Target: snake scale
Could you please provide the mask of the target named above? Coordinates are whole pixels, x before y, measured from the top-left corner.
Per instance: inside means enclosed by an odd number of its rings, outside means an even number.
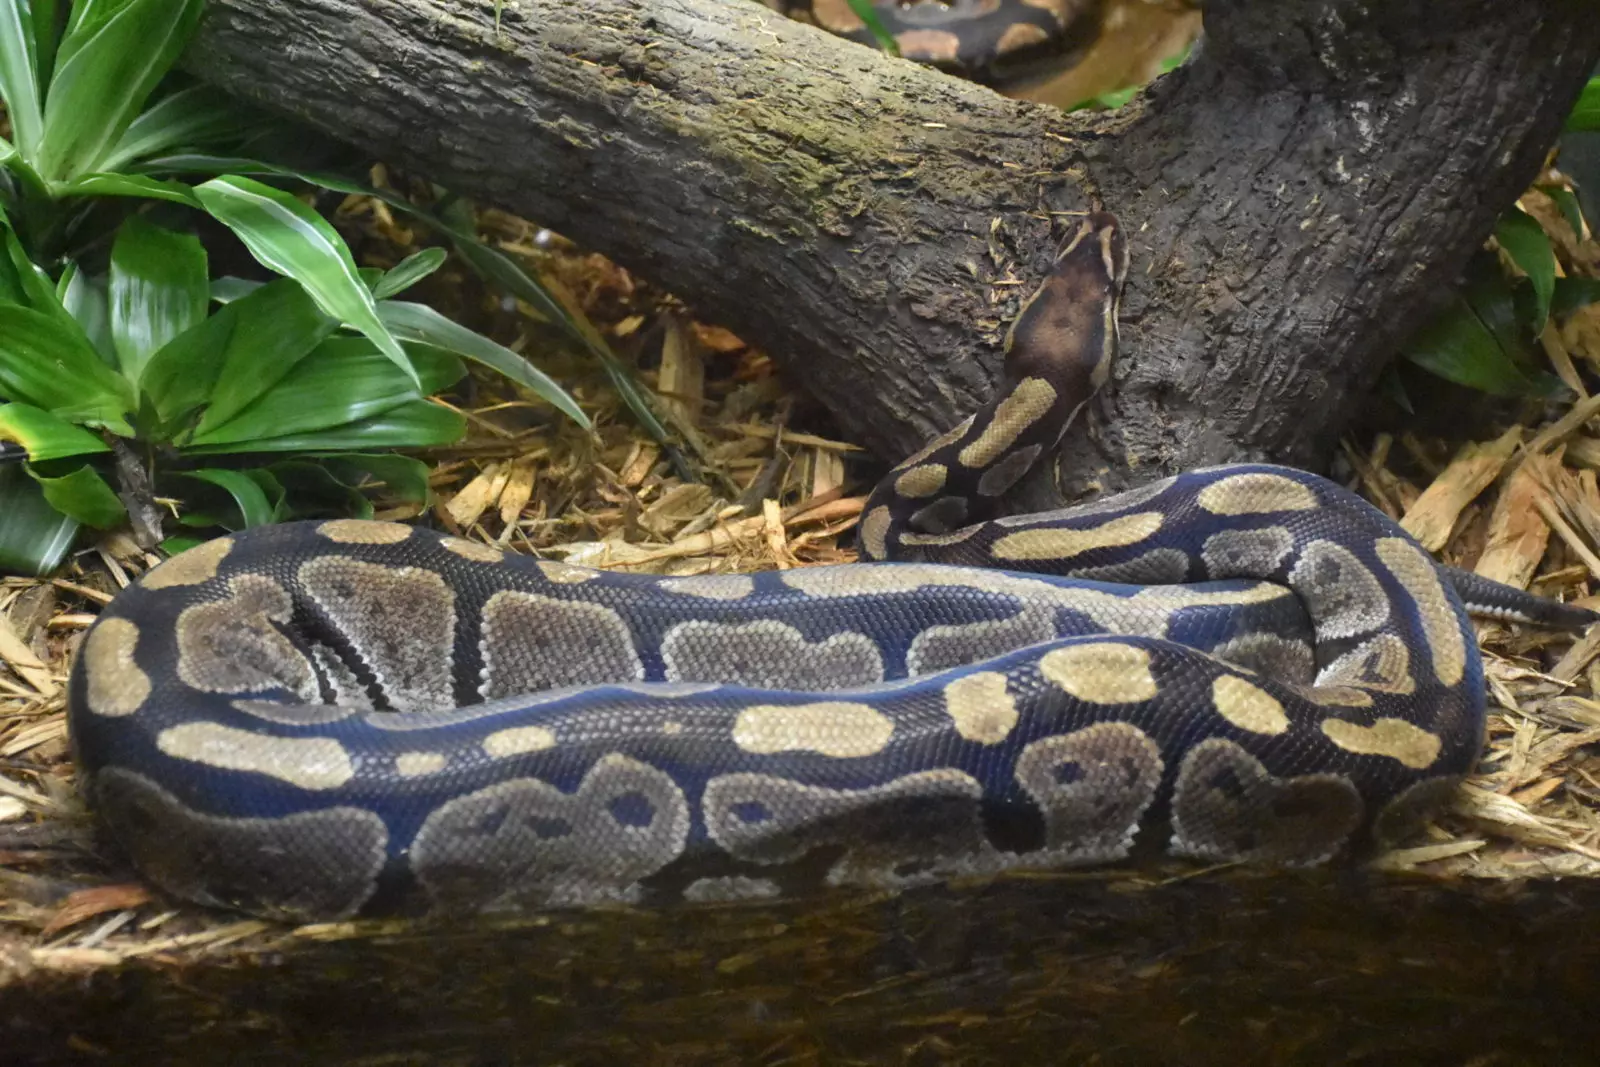
[[[1127,254],[1115,219],[1092,213],[1076,229],[1008,332],[1005,378],[992,403],[892,471],[867,501],[859,537],[870,562],[764,573],[668,577],[584,570],[401,524],[341,519],[268,526],[211,541],[164,562],[114,599],[85,637],[70,681],[70,724],[86,794],[112,838],[152,882],[183,898],[283,918],[767,897],[834,885],[909,886],[960,875],[1110,863],[1161,851],[1202,860],[1311,865],[1401,835],[1451,791],[1476,760],[1484,733],[1485,679],[1466,607],[1559,626],[1586,623],[1593,615],[1439,566],[1391,520],[1336,484],[1291,469],[1253,464],[1190,472],[1066,510],[1008,517],[996,503],[1051,446],[1109,373]]]
[[[902,57],[983,82],[1004,82],[1060,62],[1085,44],[1098,27],[1099,0],[875,0],[871,7],[886,31],[892,36]],[[807,21],[837,35],[868,45],[876,43],[872,33],[846,0],[765,0],[768,6],[792,18]]]

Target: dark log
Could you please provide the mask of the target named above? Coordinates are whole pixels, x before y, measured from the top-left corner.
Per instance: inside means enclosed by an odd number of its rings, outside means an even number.
[[[1133,235],[1134,278],[1126,305],[1124,355],[1094,434],[1078,433],[1066,446],[1070,481],[1118,484],[1209,462],[1266,457],[1315,469],[1324,466],[1340,429],[1404,338],[1443,296],[1469,253],[1533,176],[1600,51],[1600,22],[1583,0],[1456,0],[1445,18],[1430,0],[1217,0],[1206,8],[1207,39],[1195,59],[1121,114],[1086,118],[1018,102],[730,0],[526,0],[503,7],[443,0],[213,0],[188,66],[228,90],[302,118],[393,162],[542,222],[642,272],[771,352],[865,444],[894,458],[980,404],[994,379],[1003,324],[1040,275],[1069,214],[1100,204],[1121,215]]]
[[[500,925],[464,923],[432,928],[368,924],[287,931],[182,960],[164,955],[85,973],[50,968],[0,933],[0,1036],[5,1063],[230,1064],[642,1064],[1183,1065],[1187,1067],[1594,1064],[1600,1034],[1592,983],[1600,963],[1600,885],[1593,880],[1448,884],[1416,878],[1346,874],[1271,877],[1217,873],[1168,882],[1065,876],[797,904],[556,915]]]

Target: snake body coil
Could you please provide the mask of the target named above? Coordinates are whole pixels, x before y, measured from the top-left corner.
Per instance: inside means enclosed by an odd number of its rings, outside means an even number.
[[[183,897],[296,920],[428,907],[446,911],[630,901],[764,897],[820,885],[906,886],[959,874],[1115,862],[1146,846],[1201,859],[1313,864],[1403,831],[1473,767],[1485,729],[1483,669],[1458,587],[1481,609],[1566,625],[1590,616],[1442,568],[1389,519],[1337,485],[1288,469],[1254,464],[1193,472],[1057,513],[994,518],[997,500],[1051,445],[1108,373],[1126,254],[1114,219],[1094,214],[1080,227],[1008,336],[1007,378],[992,404],[894,470],[870,499],[861,524],[864,555],[902,560],[757,574],[668,578],[589,571],[396,524],[338,520],[262,528],[203,544],[155,568],[108,607],[86,637],[70,682],[70,721],[88,795],[113,837],[152,881]]]

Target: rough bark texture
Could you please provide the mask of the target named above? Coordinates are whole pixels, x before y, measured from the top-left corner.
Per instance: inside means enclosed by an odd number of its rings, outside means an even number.
[[[1600,894],[1594,881],[1448,885],[1412,878],[1213,875],[1164,882],[1071,878],[1015,880],[966,890],[936,889],[893,899],[846,897],[822,904],[561,915],[510,925],[459,923],[431,930],[402,924],[309,928],[185,960],[159,956],[92,973],[29,969],[29,952],[0,938],[0,1033],[6,1064],[149,1063],[173,1067],[300,1063],[331,1067],[409,1064],[722,1065],[1181,1065],[1185,1067],[1593,1065],[1600,1032],[1592,981],[1600,962]]]
[[[1242,457],[1321,467],[1352,407],[1535,170],[1600,51],[1600,21],[1585,0],[1454,0],[1447,17],[1429,0],[1217,0],[1206,7],[1207,40],[1195,59],[1124,113],[1095,119],[1017,102],[776,17],[760,5],[732,0],[524,0],[504,7],[452,0],[212,0],[190,69],[227,89],[303,118],[378,155],[549,225],[654,279],[771,352],[863,442],[893,459],[982,402],[995,376],[1004,321],[1036,281],[1069,213],[1100,204],[1119,214],[1133,235],[1134,276],[1126,304],[1123,360],[1090,429],[1068,439],[1061,471],[1070,490]]]

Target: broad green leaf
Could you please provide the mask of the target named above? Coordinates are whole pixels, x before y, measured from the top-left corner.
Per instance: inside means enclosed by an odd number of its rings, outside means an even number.
[[[109,446],[97,436],[40,408],[27,404],[14,402],[0,405],[0,440],[16,442],[25,448],[31,461],[37,463],[67,457],[111,452]]]
[[[29,0],[0,0],[0,98],[4,99],[16,149],[25,160],[33,160],[38,148],[43,126],[43,112],[40,93],[39,61],[33,11]]]
[[[1600,279],[1574,276],[1556,280],[1550,312],[1553,318],[1562,319],[1583,307],[1600,302]]]
[[[109,278],[111,333],[123,374],[131,381],[138,381],[148,358],[174,338],[203,321],[209,300],[209,273],[206,252],[197,238],[161,228],[136,215],[128,217],[119,229],[112,251]]]
[[[372,288],[374,299],[381,301],[402,292],[437,270],[447,259],[448,254],[443,248],[429,247],[409,255],[393,268],[384,274],[378,284]]]
[[[47,274],[32,261],[13,230],[6,228],[4,236],[7,254],[12,271],[12,276],[22,291],[26,306],[57,318],[65,318],[66,314],[55,294],[55,287]]]
[[[1589,80],[1581,94],[1579,100],[1567,119],[1564,129],[1570,132],[1600,131],[1600,76]]]
[[[875,9],[873,0],[848,0],[849,6],[873,39],[879,49],[892,56],[900,56],[900,51],[896,38],[884,25],[879,14]]]
[[[57,19],[60,12],[59,3],[71,0],[31,0],[32,17],[37,67],[37,84],[41,86],[47,85],[53,72],[60,33],[63,27],[63,20]]]
[[[128,383],[105,364],[76,323],[15,305],[0,305],[0,398],[34,404],[70,421],[110,429],[122,435],[132,435],[125,416],[133,409],[133,395]]]
[[[215,302],[226,304],[239,299],[261,288],[268,283],[231,276],[223,276],[212,280],[211,289],[211,299]]]
[[[1582,211],[1577,198],[1569,189],[1556,185],[1540,185],[1536,187],[1552,199],[1575,234],[1581,239],[1584,231]]]
[[[205,433],[228,422],[275,386],[335,331],[338,322],[321,312],[304,288],[292,279],[278,279],[227,305],[237,314],[239,324],[227,348],[206,409],[198,425],[196,433]]]
[[[114,491],[94,468],[86,464],[62,476],[47,476],[40,473],[30,463],[28,472],[38,484],[45,498],[53,508],[82,524],[98,529],[109,529],[120,525],[127,517],[126,510]]]
[[[259,439],[321,431],[360,421],[420,398],[414,385],[364,338],[337,336],[324,341],[277,384],[229,420],[195,433],[185,445],[231,445],[241,449]],[[413,353],[413,360],[429,393],[448,386],[465,373],[461,363],[451,356],[420,349]]]
[[[186,535],[180,535],[166,538],[159,545],[160,550],[169,557],[174,556],[204,543],[208,539],[204,538]]]
[[[345,453],[320,457],[320,461],[338,480],[352,488],[371,492],[413,503],[428,504],[432,498],[428,465],[411,457],[392,454]]]
[[[64,180],[97,170],[128,128],[161,78],[168,73],[191,35],[201,11],[202,0],[78,0],[69,28],[61,43],[45,103],[43,132],[38,154],[38,171],[47,180]]]
[[[104,362],[111,367],[117,367],[117,358],[110,327],[109,297],[105,278],[92,276],[72,265],[70,270],[63,275],[64,286],[58,283],[58,294],[66,311],[83,330]]]
[[[180,148],[195,148],[227,138],[240,136],[260,121],[260,116],[244,105],[211,86],[199,84],[172,93],[139,114],[99,166],[102,171],[121,172],[136,160]]]
[[[227,452],[293,451],[298,452],[363,450],[389,448],[423,448],[455,443],[465,434],[466,419],[457,412],[425,400],[413,400],[374,417],[324,431],[253,440],[241,445],[216,445],[195,447],[184,451],[196,454],[215,454]]]
[[[266,491],[258,481],[245,471],[209,468],[174,473],[174,477],[197,481],[217,487],[227,493],[238,513],[236,518],[225,519],[220,524],[233,528],[246,528],[269,524],[275,521],[275,508]]]
[[[178,181],[156,179],[142,175],[96,173],[83,175],[72,180],[54,184],[50,191],[56,197],[93,197],[110,196],[165,200],[197,208],[202,206],[190,187]]]
[[[379,314],[397,337],[436,346],[489,367],[525,387],[560,410],[585,430],[591,427],[590,421],[571,396],[554,381],[515,352],[455,322],[426,305],[400,301],[384,301],[378,305]]]
[[[317,213],[291,195],[244,177],[226,176],[208,181],[194,189],[208,212],[230,227],[262,264],[301,283],[324,312],[364,334],[420,388],[420,382],[403,349],[379,319],[371,292],[358,276],[351,254],[333,227]]]
[[[296,518],[323,515],[348,515],[361,518],[371,518],[373,511],[371,503],[361,492],[342,483],[322,464],[305,460],[290,460],[270,465],[268,469],[284,488],[288,509]]]
[[[39,485],[18,466],[0,467],[0,570],[28,576],[41,576],[54,570],[60,565],[76,539],[79,523],[51,506]]]
[[[237,334],[240,313],[229,304],[177,337],[151,356],[141,374],[138,389],[144,408],[155,418],[151,423],[141,417],[140,434],[148,440],[168,442],[177,431],[180,423],[208,401],[212,394],[230,346]]]
[[[1528,374],[1509,356],[1463,296],[1458,294],[1447,308],[1411,341],[1404,353],[1412,362],[1443,378],[1474,389],[1500,396],[1527,396],[1550,395],[1553,391],[1548,378],[1536,378]]]
[[[1518,209],[1513,209],[1501,217],[1496,227],[1495,236],[1500,245],[1530,280],[1536,300],[1533,327],[1534,336],[1543,331],[1548,316],[1556,269],[1555,256],[1548,237],[1535,219]]]

